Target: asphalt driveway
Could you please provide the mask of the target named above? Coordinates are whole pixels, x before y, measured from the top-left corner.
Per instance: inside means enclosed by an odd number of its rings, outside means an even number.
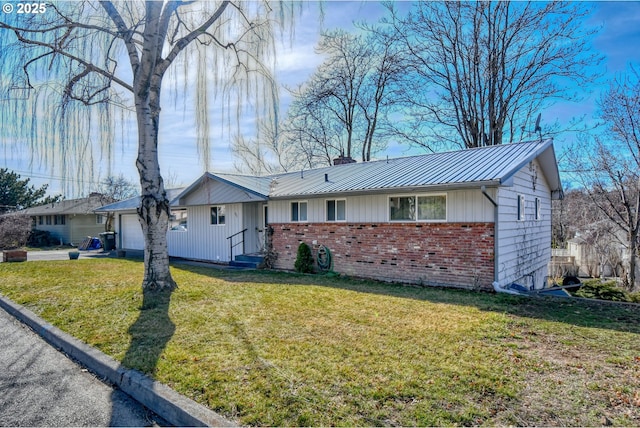
[[[0,426],[150,426],[167,424],[155,415],[123,392],[104,383],[56,350],[31,330],[0,309],[0,392]]]

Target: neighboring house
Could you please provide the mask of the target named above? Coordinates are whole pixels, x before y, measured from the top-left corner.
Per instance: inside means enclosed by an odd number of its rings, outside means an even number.
[[[316,250],[323,245],[331,252],[334,271],[350,275],[392,281],[473,288],[491,288],[493,281],[504,287],[515,282],[529,288],[541,288],[545,284],[551,251],[551,200],[563,197],[552,139],[361,163],[344,163],[330,167],[262,177],[207,173],[170,200],[173,222],[167,235],[170,256],[213,261],[228,262],[237,254],[257,252],[263,249],[268,229],[273,250],[277,254],[276,269],[293,269],[299,243],[304,241]],[[136,232],[128,227],[135,217],[135,201],[129,200],[129,206],[113,204],[100,209],[117,212],[116,227],[120,232],[121,248],[144,248],[139,223]],[[244,246],[231,247],[239,243],[243,234]]]
[[[94,237],[105,231],[106,213],[97,214],[93,211],[112,200],[99,193],[91,193],[89,197],[76,199],[63,200],[59,202],[37,206],[22,210],[21,213],[29,215],[32,219],[33,228],[50,232],[52,236],[62,244],[78,245],[88,236]]]
[[[569,255],[573,257],[578,268],[578,275],[586,277],[606,277],[619,276],[623,268],[623,261],[629,257],[629,252],[622,242],[624,242],[624,232],[619,230],[614,233],[615,227],[611,225],[607,228],[594,228],[588,231],[577,233],[575,237],[567,242],[567,251]]]

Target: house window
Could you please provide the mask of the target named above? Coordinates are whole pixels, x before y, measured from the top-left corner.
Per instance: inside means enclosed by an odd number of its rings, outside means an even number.
[[[346,221],[346,200],[326,200],[326,221]]]
[[[212,225],[225,225],[226,219],[225,210],[225,206],[212,206],[210,212],[211,212],[210,223]]]
[[[188,220],[187,222],[188,214],[187,209],[171,209],[170,213],[169,228],[172,231],[186,231],[189,229],[187,228]]]
[[[389,198],[389,215],[390,221],[446,221],[447,214],[446,205],[447,197],[445,193],[440,195],[431,195],[411,196],[393,197]]]
[[[523,195],[518,195],[517,202],[517,221],[521,221],[525,220],[525,196]]]
[[[291,222],[303,222],[307,221],[307,201],[301,201],[299,202],[291,202]]]
[[[38,223],[39,225],[43,225],[44,223],[44,216],[38,216]]]
[[[541,220],[541,202],[540,198],[535,198],[535,220]]]
[[[47,215],[46,218],[46,225],[50,225],[52,224],[52,220],[51,215]]]
[[[418,220],[429,221],[442,221],[446,220],[446,195],[434,195],[432,196],[418,196]]]
[[[105,224],[107,219],[107,217],[103,215],[98,214],[97,216],[96,214],[96,224]]]
[[[413,221],[416,219],[415,212],[415,196],[410,196],[408,197],[391,197],[389,202],[390,210],[390,221],[401,221],[406,220]]]
[[[54,218],[54,224],[57,225],[65,225],[66,221],[65,220],[65,216],[63,215],[55,215]]]

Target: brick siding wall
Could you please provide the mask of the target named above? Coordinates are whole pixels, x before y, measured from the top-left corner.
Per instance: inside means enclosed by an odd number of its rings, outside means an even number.
[[[334,271],[352,276],[429,285],[438,285],[490,289],[494,278],[494,223],[392,223],[372,224],[322,223],[288,223],[284,224],[273,224],[273,248],[278,255],[275,268],[293,270],[299,243],[304,242],[311,246],[315,257],[317,245],[324,245],[331,251]]]

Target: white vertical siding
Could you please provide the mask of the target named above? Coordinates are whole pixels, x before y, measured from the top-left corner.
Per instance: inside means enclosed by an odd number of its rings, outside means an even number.
[[[275,224],[290,222],[290,204],[294,201],[308,201],[308,223],[326,222],[326,199],[346,199],[346,222],[366,223],[388,222],[389,196],[400,194],[397,193],[392,194],[376,194],[344,197],[338,196],[305,199],[279,200],[269,202],[270,222]],[[439,194],[447,193],[447,222],[494,222],[493,206],[482,193],[480,188],[441,192],[435,192]],[[496,189],[490,189],[488,193],[495,198]],[[411,195],[429,194],[430,193],[417,191]]]
[[[526,286],[543,287],[551,254],[551,201],[549,187],[536,160],[521,169],[513,178],[513,187],[501,187],[498,191],[498,205],[499,219],[497,227],[497,234],[498,246],[497,252],[498,264],[498,282],[503,286],[516,282]],[[518,195],[524,195],[525,201],[524,221],[517,220]],[[535,219],[535,198],[540,198],[541,206],[541,216],[540,220]]]
[[[188,207],[187,231],[169,231],[167,235],[169,254],[171,256],[193,259],[226,262],[230,261],[230,251],[228,237],[244,228],[243,223],[242,204],[226,204],[226,225],[210,225],[210,205],[192,206]],[[236,247],[233,255],[241,253],[240,247]]]

